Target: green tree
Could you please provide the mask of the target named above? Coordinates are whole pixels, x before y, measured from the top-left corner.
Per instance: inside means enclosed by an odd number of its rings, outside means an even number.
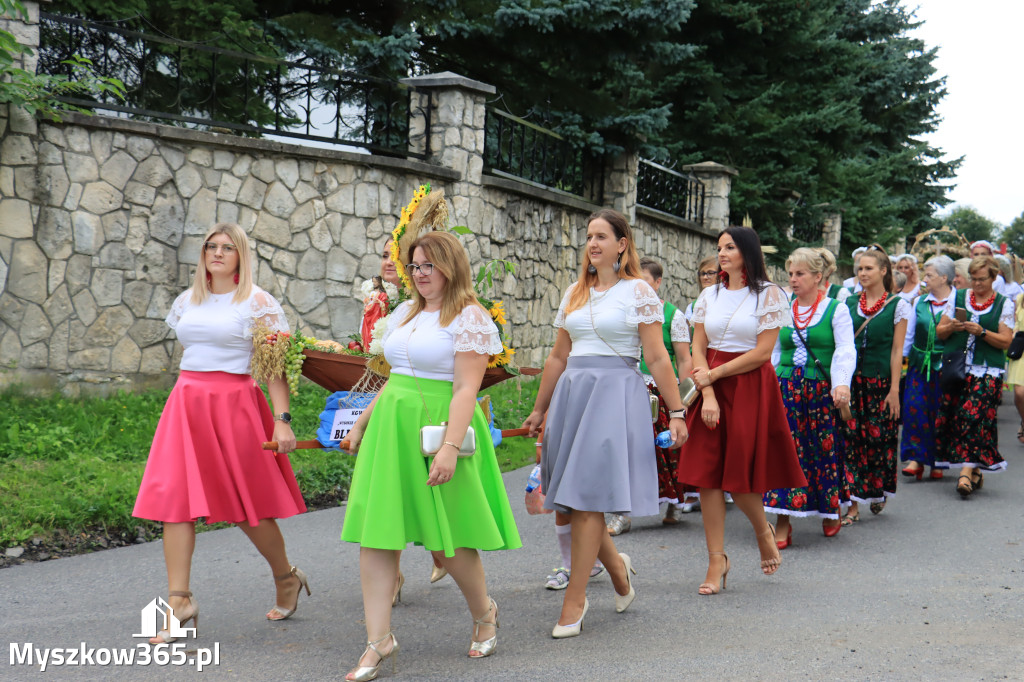
[[[1024,257],[1024,212],[1012,221],[1008,227],[1004,229],[1000,236],[1000,241],[1006,242],[1010,251],[1016,255]]]
[[[955,230],[965,237],[970,242],[985,240],[992,241],[999,229],[998,224],[983,215],[971,206],[957,206],[946,215],[939,219],[941,223]]]
[[[61,113],[69,111],[86,111],[79,107],[60,101],[60,97],[82,97],[97,93],[106,93],[123,99],[124,90],[123,85],[118,79],[98,76],[92,68],[92,62],[77,55],[69,55],[62,62],[66,71],[72,75],[38,75],[20,67],[21,60],[34,54],[30,48],[17,42],[13,34],[5,30],[0,30],[0,104],[7,104],[21,108],[33,115],[39,114],[52,120],[60,120]],[[0,16],[18,17],[28,20],[27,10],[18,0],[0,0]]]

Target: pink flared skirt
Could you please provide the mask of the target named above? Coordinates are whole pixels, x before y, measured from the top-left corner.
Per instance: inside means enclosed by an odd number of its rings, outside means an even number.
[[[262,442],[270,439],[274,426],[273,416],[265,398],[250,376],[218,372],[181,371],[160,417],[133,513],[134,517],[166,522],[189,522],[201,517],[208,523],[223,522],[257,524],[261,519],[287,517],[304,512],[306,508],[287,456],[262,449]]]

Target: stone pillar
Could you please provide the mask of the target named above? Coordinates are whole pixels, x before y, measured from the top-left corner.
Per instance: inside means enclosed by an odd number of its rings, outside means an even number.
[[[604,191],[604,205],[614,209],[625,215],[632,226],[636,221],[637,187],[637,181],[639,158],[635,152],[627,151],[608,161],[605,168]]]
[[[705,186],[705,197],[703,226],[711,232],[717,233],[729,226],[730,218],[729,196],[731,191],[732,177],[739,174],[736,169],[715,162],[709,161],[681,167],[683,172],[690,172],[700,180]]]
[[[403,79],[402,83],[417,88],[411,99],[411,111],[409,151],[427,155],[427,161],[459,172],[464,182],[479,184],[482,176],[485,138],[486,97],[496,93],[495,87],[451,72],[441,73]]]
[[[840,248],[842,228],[842,216],[841,212],[829,206],[823,216],[823,226],[822,230],[823,246],[832,252],[838,258],[840,254]]]

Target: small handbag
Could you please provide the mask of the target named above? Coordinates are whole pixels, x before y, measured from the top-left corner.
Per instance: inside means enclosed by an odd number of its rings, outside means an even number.
[[[420,449],[424,457],[431,457],[436,455],[445,443],[444,439],[447,431],[447,421],[442,422],[438,425],[433,425],[425,399],[408,352],[408,340],[406,346],[406,353],[409,367],[418,389],[429,424],[421,427],[420,432]],[[462,442],[458,449],[458,457],[468,457],[474,454],[476,449],[475,432],[472,426],[469,426]],[[409,340],[416,330],[417,321],[410,333]]]
[[[1014,335],[1007,352],[1007,357],[1012,360],[1019,360],[1024,354],[1024,331],[1017,331]]]
[[[957,392],[962,388],[966,380],[967,373],[966,368],[966,363],[967,347],[960,349],[951,349],[943,354],[942,365],[940,371],[940,385],[944,392]]]

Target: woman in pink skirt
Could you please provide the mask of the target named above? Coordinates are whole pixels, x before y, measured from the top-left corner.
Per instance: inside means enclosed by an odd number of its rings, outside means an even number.
[[[190,619],[197,628],[199,608],[189,589],[191,562],[195,544],[195,520],[203,516],[207,523],[226,522],[238,524],[268,562],[277,585],[276,604],[265,616],[270,620],[284,620],[294,613],[302,587],[309,591],[305,573],[289,564],[283,538],[275,519],[292,516],[307,510],[286,455],[296,444],[290,425],[288,385],[283,375],[267,385],[276,410],[272,413],[261,391],[250,375],[253,327],[258,321],[279,332],[289,331],[284,312],[276,299],[252,283],[250,248],[245,233],[237,224],[219,223],[206,234],[192,287],[179,295],[166,319],[184,347],[178,378],[160,418],[133,513],[135,517],[164,522],[163,540],[169,587],[169,603],[182,626]],[[175,640],[165,628],[150,640],[152,644]],[[278,453],[261,450],[263,440],[278,441]]]

